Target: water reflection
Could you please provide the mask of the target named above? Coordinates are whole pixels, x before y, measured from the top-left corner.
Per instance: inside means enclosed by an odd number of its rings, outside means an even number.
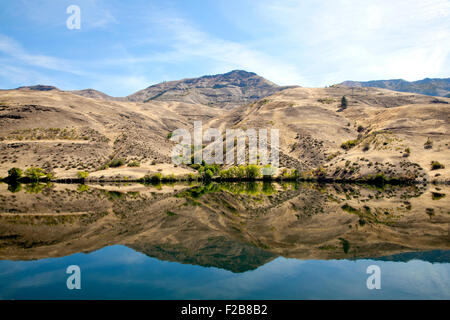
[[[380,263],[403,262],[419,260],[444,264],[443,275],[448,281],[450,240],[449,230],[450,208],[449,186],[425,186],[421,185],[399,186],[373,186],[350,184],[274,183],[251,183],[173,184],[167,185],[116,184],[90,185],[49,184],[14,186],[0,184],[0,260],[9,260],[0,263],[0,282],[11,282],[12,278],[1,273],[7,264],[14,264],[16,260],[24,261],[75,256],[79,253],[101,252],[113,244],[128,248],[159,261],[168,261],[187,266],[213,267],[237,274],[259,269],[278,261],[322,260],[321,266],[326,274],[327,261],[335,265],[335,260],[350,261],[370,258]]]

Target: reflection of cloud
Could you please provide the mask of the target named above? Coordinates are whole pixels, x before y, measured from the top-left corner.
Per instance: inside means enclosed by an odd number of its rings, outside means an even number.
[[[64,274],[60,270],[56,271],[52,271],[39,273],[26,277],[22,278],[14,283],[13,286],[16,289],[31,288],[42,287],[47,285],[53,283],[59,279],[64,280]],[[64,281],[61,285],[65,285]]]
[[[32,296],[31,292],[38,298],[41,292],[53,297],[56,293],[49,292],[50,284],[56,284],[64,289],[67,276],[64,269],[69,265],[76,264],[81,267],[82,277],[82,293],[85,297],[108,298],[209,299],[371,299],[424,299],[450,299],[450,263],[434,264],[422,261],[394,262],[367,260],[335,260],[321,261],[278,258],[255,270],[238,274],[215,268],[210,268],[156,260],[123,246],[115,245],[87,254],[76,254],[68,257],[24,262],[0,262],[0,281],[2,285],[0,295],[4,298],[16,298]],[[366,281],[369,275],[365,271],[372,263],[381,267],[381,290],[367,290]],[[6,268],[14,271],[6,273],[1,271]],[[28,275],[22,278],[22,274]]]

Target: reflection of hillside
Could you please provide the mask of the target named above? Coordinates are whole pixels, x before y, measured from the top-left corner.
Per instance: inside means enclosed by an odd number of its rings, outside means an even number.
[[[407,262],[413,260],[419,260],[426,261],[432,263],[450,263],[450,250],[432,250],[434,251],[418,252],[410,252],[402,253],[394,255],[381,257],[376,258],[376,260],[401,262]]]
[[[277,255],[245,243],[241,243],[222,237],[217,237],[196,242],[194,246],[186,247],[182,245],[174,246],[168,244],[156,245],[155,246],[140,242],[129,246],[133,249],[160,260],[177,262],[208,267],[215,267],[235,272],[243,272],[255,269],[274,259]]]
[[[228,184],[189,187],[185,185],[146,187],[141,185],[80,187],[75,185],[55,185],[44,188],[38,193],[27,192],[26,188],[14,193],[7,191],[7,185],[0,185],[0,259],[24,260],[63,256],[79,252],[88,252],[116,244],[122,244],[158,259],[205,266],[212,266],[238,272],[254,269],[278,256],[301,259],[349,259],[390,256],[401,261],[412,252],[422,260],[446,260],[446,252],[432,257],[415,252],[450,249],[449,226],[450,188],[445,186],[387,186],[381,187],[340,184]]]

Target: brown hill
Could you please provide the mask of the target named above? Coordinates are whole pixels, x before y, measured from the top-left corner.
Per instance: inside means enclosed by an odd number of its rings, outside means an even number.
[[[416,93],[434,96],[446,96],[450,95],[450,78],[442,78],[444,79],[434,78],[435,79],[426,78],[426,79],[410,82],[402,79],[382,80],[378,80],[362,82],[356,81],[346,81],[341,84],[352,87],[374,87],[387,89],[396,91]]]
[[[141,162],[141,168],[134,168],[141,177],[150,171],[156,172],[162,164],[170,164],[170,157],[173,143],[167,139],[168,133],[180,127],[187,127],[195,120],[207,121],[219,116],[219,109],[179,102],[140,103],[109,101],[82,97],[71,93],[57,90],[45,91],[19,90],[0,91],[0,150],[2,157],[0,161],[0,176],[5,176],[8,168],[15,167],[26,168],[32,166],[41,167],[54,173],[60,178],[74,177],[77,171],[82,170],[95,171],[112,159],[125,159],[125,164],[133,160]],[[169,171],[174,169],[166,166],[162,167]]]
[[[450,181],[450,118],[450,99],[372,88],[357,88],[353,90],[345,86],[334,86],[329,88],[292,88],[283,90],[247,105],[239,106],[231,110],[207,106],[203,103],[151,100],[145,103],[118,101],[81,97],[75,94],[54,89],[48,91],[24,89],[0,91],[0,176],[5,176],[8,168],[37,166],[53,171],[59,177],[75,177],[78,170],[87,170],[96,178],[113,176],[142,177],[147,173],[161,171],[165,174],[181,174],[193,172],[187,168],[171,166],[170,156],[174,144],[168,140],[168,134],[178,128],[192,128],[193,120],[203,120],[204,127],[231,128],[279,128],[281,166],[300,169],[304,177],[320,177],[334,179],[358,179],[377,174],[389,178],[405,178],[420,181]],[[125,164],[135,160],[143,164],[138,168],[121,167],[100,171],[101,166],[113,159],[123,158]],[[347,109],[341,108],[341,99],[344,95],[348,99]],[[211,103],[223,106],[223,101],[210,96]],[[213,77],[204,77],[201,83],[210,81]],[[430,165],[434,161],[440,163],[442,167]]]
[[[118,101],[123,100],[122,98],[118,98],[112,97],[100,91],[93,89],[84,89],[82,90],[76,90],[70,91],[71,93],[85,97],[90,98],[107,100],[114,101]]]
[[[127,97],[129,101],[139,102],[160,101],[176,101],[200,104],[212,106],[216,106],[227,109],[246,104],[287,88],[288,87],[281,87],[253,73],[240,70],[235,70],[224,74],[205,76],[198,78],[186,79],[166,82],[151,86]]]
[[[280,134],[281,165],[289,167],[296,167],[308,176],[321,176],[333,179],[354,179],[382,173],[387,177],[412,178],[418,180],[449,180],[450,176],[450,100],[446,98],[437,98],[417,94],[403,93],[374,88],[357,88],[353,90],[345,86],[334,86],[329,88],[297,88],[285,90],[252,104],[233,110],[221,120],[211,121],[212,126],[251,128],[279,128]],[[446,167],[442,169],[432,170],[431,161],[437,161]],[[344,111],[341,107],[341,99],[344,95],[348,101],[348,106]],[[319,168],[319,171],[307,172]]]

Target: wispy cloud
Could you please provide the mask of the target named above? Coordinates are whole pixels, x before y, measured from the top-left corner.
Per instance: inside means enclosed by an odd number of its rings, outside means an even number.
[[[355,0],[337,0],[333,1],[299,0],[218,0],[203,7],[196,3],[188,6],[180,0],[165,2],[134,1],[132,6],[116,0],[77,0],[82,12],[82,30],[70,31],[65,27],[66,7],[71,1],[56,2],[49,0],[39,1],[23,0],[9,4],[0,3],[0,16],[9,30],[0,35],[0,64],[7,66],[0,73],[2,84],[13,83],[12,79],[63,83],[74,88],[93,87],[112,95],[126,95],[157,82],[241,69],[255,72],[280,85],[297,84],[304,86],[323,86],[347,80],[367,80],[393,78],[415,80],[427,77],[448,77],[450,73],[450,0],[382,0],[367,2]],[[21,14],[12,18],[2,12],[14,13],[22,6]],[[205,11],[212,8],[216,10],[210,16]]]
[[[27,64],[32,66],[37,67],[58,71],[66,72],[78,75],[86,75],[86,73],[78,69],[73,66],[73,62],[67,60],[39,54],[32,54],[25,51],[20,44],[13,39],[4,35],[0,34],[0,52],[13,59],[16,63],[19,62]]]
[[[363,80],[396,77],[401,77],[412,80],[430,76],[447,76],[450,72],[449,58],[450,46],[450,1],[446,0],[404,1],[379,0],[369,5],[365,2],[353,0],[317,1],[263,1],[259,2],[258,11],[262,19],[270,20],[277,30],[282,30],[280,37],[298,44],[298,48],[308,53],[306,60],[313,62],[314,58],[321,63],[322,67],[315,65],[311,69],[306,66],[308,77],[312,77],[316,85],[319,83],[323,85],[326,78],[333,81],[356,78]]]

